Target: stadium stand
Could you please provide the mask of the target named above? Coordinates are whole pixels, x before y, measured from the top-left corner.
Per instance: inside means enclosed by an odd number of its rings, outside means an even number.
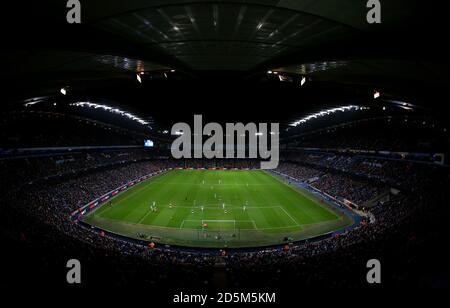
[[[2,204],[1,214],[11,218],[5,223],[12,228],[2,228],[6,238],[19,240],[32,249],[45,250],[49,256],[57,255],[56,247],[70,251],[77,251],[87,257],[109,265],[121,262],[120,279],[116,285],[129,284],[137,274],[135,264],[156,274],[153,278],[140,277],[143,282],[178,285],[172,278],[182,272],[206,283],[211,283],[210,270],[223,271],[236,288],[260,280],[267,284],[263,277],[271,277],[270,285],[282,285],[286,277],[299,280],[299,285],[316,284],[338,286],[338,280],[329,279],[330,275],[342,277],[349,260],[358,260],[386,253],[386,246],[405,253],[404,247],[415,247],[419,237],[429,235],[413,228],[425,219],[426,226],[445,203],[445,191],[449,184],[448,169],[445,165],[418,160],[387,157],[376,152],[370,153],[349,151],[348,146],[368,147],[345,128],[323,132],[301,137],[301,145],[315,146],[315,149],[306,149],[290,144],[282,151],[281,162],[275,171],[338,200],[344,208],[347,201],[366,215],[357,226],[344,232],[332,234],[309,241],[292,242],[286,238],[285,245],[255,249],[234,250],[194,249],[158,245],[150,249],[148,242],[131,240],[96,229],[90,229],[70,219],[70,214],[87,203],[136,178],[171,168],[258,168],[259,161],[244,159],[228,160],[224,159],[206,160],[201,159],[171,160],[166,148],[144,148],[140,146],[140,134],[128,140],[121,130],[115,130],[101,124],[53,114],[19,113],[14,123],[20,123],[20,118],[38,122],[45,119],[47,124],[40,128],[33,139],[10,139],[8,145],[44,146],[46,141],[59,146],[49,152],[4,152],[0,160]],[[74,135],[69,131],[54,132],[60,121],[72,121],[90,136]],[[395,137],[375,144],[382,149],[423,149],[407,143],[399,147]],[[66,148],[73,145],[99,145],[102,139],[104,144],[122,144],[122,147]],[[358,285],[357,274],[345,275],[345,285]],[[391,277],[393,284],[406,280],[403,272]],[[27,132],[18,130],[16,136],[28,136]],[[328,149],[343,144],[345,149]],[[337,268],[333,265],[341,262],[342,266]],[[5,118],[3,125],[10,125]],[[433,149],[443,148],[432,145]]]
[[[317,304],[324,299],[349,305],[364,305],[377,295],[355,301],[353,291],[330,296],[325,287],[395,287],[450,286],[450,253],[447,248],[449,219],[450,149],[447,102],[450,81],[448,57],[448,0],[438,4],[416,0],[376,1],[237,0],[229,1],[181,0],[71,1],[3,1],[2,5],[2,94],[0,114],[0,259],[5,295],[20,293],[13,301],[38,298],[59,299],[64,288],[70,292],[64,301],[87,302],[88,294],[103,302],[125,300],[129,306],[137,298],[152,306],[160,300],[173,303],[175,293],[204,294],[211,304],[220,292],[266,292],[276,294],[279,306],[302,305],[307,297]],[[382,284],[369,281],[367,260],[380,260]],[[70,280],[69,260],[81,262],[81,282]],[[241,154],[245,148],[245,159],[206,159],[201,156]],[[171,147],[175,138],[185,158],[179,159]],[[270,159],[277,167],[265,171],[261,161]],[[314,298],[306,290],[318,286],[322,296]],[[414,296],[396,295],[402,302]]]
[[[22,110],[2,114],[0,118],[0,148],[42,147],[74,146],[129,145],[141,145],[144,135],[140,135],[136,132],[120,127],[108,124],[83,117],[55,112],[45,111],[35,111]],[[78,134],[72,134],[75,130]]]
[[[291,132],[292,136],[288,138],[287,143],[291,146],[321,148],[333,148],[363,150],[403,151],[412,152],[445,152],[449,150],[446,134],[445,124],[435,122],[428,117],[412,116],[386,116],[349,122],[331,127],[324,128],[311,132],[296,135],[295,130]]]
[[[161,246],[150,250],[147,245],[103,235],[96,230],[88,230],[77,225],[69,219],[70,213],[79,207],[130,180],[146,174],[172,167],[189,167],[187,163],[167,160],[155,160],[136,150],[125,155],[123,151],[108,153],[91,153],[70,156],[69,162],[73,159],[80,163],[61,168],[58,157],[35,158],[32,165],[40,168],[27,168],[30,163],[26,157],[11,164],[2,162],[3,168],[22,169],[26,178],[47,179],[5,191],[4,204],[14,204],[13,208],[1,206],[3,211],[14,211],[13,217],[28,217],[25,221],[38,219],[44,228],[49,228],[49,237],[59,245],[59,236],[67,238],[63,241],[80,241],[96,250],[100,249],[106,254],[120,254],[131,259],[139,258],[164,267],[171,265],[179,265],[188,272],[206,276],[208,269],[223,264],[237,285],[242,284],[258,269],[259,276],[271,275],[274,284],[290,271],[292,267],[299,267],[298,273],[310,272],[313,283],[324,282],[316,275],[311,273],[318,268],[313,265],[318,259],[323,272],[329,256],[339,260],[352,255],[367,245],[371,245],[397,233],[399,228],[406,222],[415,219],[440,196],[431,194],[428,180],[432,175],[421,170],[421,177],[414,182],[415,193],[403,192],[392,196],[388,201],[380,202],[369,209],[375,220],[365,220],[355,229],[340,235],[309,243],[289,244],[288,249],[281,247],[248,251],[230,251],[224,256],[219,256],[217,251],[196,251]],[[358,167],[369,163],[358,156],[356,165],[351,159],[329,159],[319,155],[311,155],[309,163],[316,162],[318,167],[306,167],[293,163],[282,163],[277,170],[300,180],[308,182],[313,186],[333,196],[346,198],[357,204],[361,204],[388,186],[369,179],[375,172],[370,168],[363,169]],[[353,166],[362,174],[366,173],[366,178],[352,176],[348,173],[328,172],[323,168],[342,166],[344,160],[346,167]],[[393,174],[390,163],[378,165],[376,173],[378,179],[389,179]],[[21,235],[26,241],[34,236],[35,231],[22,224]],[[406,174],[416,167],[403,163],[403,170],[399,164],[394,174]],[[196,160],[191,167],[211,167],[213,163]],[[402,185],[411,185],[407,177],[395,179]],[[252,167],[255,163],[240,161],[239,167]],[[22,180],[12,178],[9,184],[13,186]],[[52,174],[71,174],[64,177],[48,177]],[[415,198],[419,190],[421,198]],[[215,162],[213,166],[218,166],[221,162]],[[433,192],[438,189],[433,184]],[[106,164],[107,168],[98,168]]]

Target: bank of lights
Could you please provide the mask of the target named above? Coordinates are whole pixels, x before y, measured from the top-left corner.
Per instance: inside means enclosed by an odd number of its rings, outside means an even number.
[[[369,109],[368,107],[364,107],[353,105],[347,105],[349,106],[344,106],[325,110],[312,114],[301,119],[291,124],[290,125],[295,127],[301,124],[303,124],[311,120],[329,115],[339,112],[355,111]]]
[[[150,124],[146,121],[136,116],[131,113],[109,106],[101,104],[97,104],[89,102],[79,102],[70,104],[72,106],[83,107],[87,107],[97,109],[102,109],[109,112],[113,113],[118,114],[132,120],[137,122],[143,125],[147,125]]]

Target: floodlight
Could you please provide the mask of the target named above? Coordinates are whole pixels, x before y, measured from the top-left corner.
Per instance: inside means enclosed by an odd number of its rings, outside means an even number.
[[[306,82],[306,77],[303,76],[301,80],[301,86],[303,86]]]

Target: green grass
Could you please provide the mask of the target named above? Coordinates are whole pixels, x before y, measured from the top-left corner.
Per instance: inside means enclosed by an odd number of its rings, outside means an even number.
[[[227,170],[173,170],[143,182],[115,197],[112,201],[112,207],[108,202],[85,217],[85,222],[115,233],[135,238],[144,238],[150,240],[158,240],[163,243],[197,247],[249,247],[278,244],[282,243],[286,237],[299,240],[336,230],[352,223],[351,219],[295,185],[289,185],[281,179],[263,171]],[[157,212],[150,211],[150,205],[156,202]],[[202,229],[202,223],[206,223],[207,227]]]

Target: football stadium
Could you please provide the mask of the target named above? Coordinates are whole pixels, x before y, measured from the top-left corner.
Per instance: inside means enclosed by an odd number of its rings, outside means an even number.
[[[262,171],[236,170],[174,170],[142,182],[126,192],[111,200],[86,218],[84,222],[103,229],[137,238],[152,238],[152,234],[166,243],[181,245],[213,247],[240,247],[275,244],[280,244],[288,238],[292,240],[299,240],[329,232],[349,225],[351,221],[345,215],[323,205],[317,197],[284,184],[282,179],[278,179]]]
[[[306,288],[448,287],[450,282],[450,256],[447,250],[450,176],[450,141],[447,102],[450,83],[447,57],[445,9],[420,1],[338,1],[326,0],[270,1],[94,0],[84,1],[46,0],[28,4],[7,3],[2,20],[2,99],[0,105],[0,206],[3,277],[14,287],[51,290],[61,286],[74,293],[130,288],[139,296],[168,303],[193,302],[205,305],[220,302],[248,303],[285,301]]]

